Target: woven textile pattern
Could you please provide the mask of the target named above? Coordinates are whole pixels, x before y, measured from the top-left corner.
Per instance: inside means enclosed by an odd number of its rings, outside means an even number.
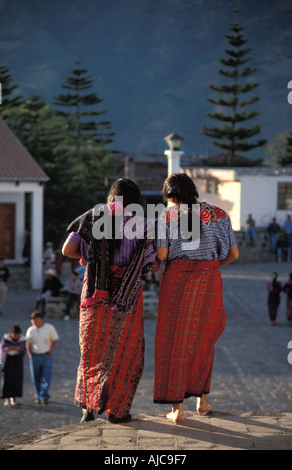
[[[77,380],[75,392],[75,404],[91,412],[100,414],[104,412],[108,415],[112,414],[120,419],[129,413],[134,396],[142,374],[144,365],[144,335],[143,298],[142,283],[140,285],[136,301],[129,315],[121,315],[112,309],[106,304],[93,305],[80,309],[80,323],[79,338],[81,355],[77,375]],[[127,268],[112,266],[110,274],[111,283],[110,291],[116,290]],[[85,279],[82,297],[85,293],[86,279]]]
[[[225,326],[225,312],[222,295],[222,282],[218,261],[198,261],[177,259],[169,262],[164,273],[160,288],[155,344],[155,369],[154,402],[159,403],[181,403],[186,398],[192,396],[200,396],[205,393],[209,393],[212,373],[215,343],[224,330]]]

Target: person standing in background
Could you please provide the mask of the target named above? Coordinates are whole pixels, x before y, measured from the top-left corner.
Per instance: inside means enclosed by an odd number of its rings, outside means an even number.
[[[71,278],[67,280],[65,288],[67,292],[67,297],[66,308],[64,318],[64,320],[69,320],[70,318],[70,311],[74,304],[80,304],[80,299],[83,282],[82,281],[78,276],[78,273],[74,271],[71,275]]]
[[[288,321],[291,322],[292,320],[292,272],[290,272],[289,278],[285,283],[282,290],[286,293],[286,316]]]
[[[4,265],[4,261],[3,258],[0,258],[0,315],[2,314],[4,305],[6,298],[8,289],[8,285],[10,274],[8,268]]]
[[[284,224],[284,228],[287,246],[287,261],[291,261],[291,257],[292,241],[292,224],[291,215],[287,215],[287,218]]]
[[[25,337],[21,334],[21,330],[18,324],[13,324],[10,328],[9,333],[5,333],[1,341],[1,359],[3,363],[4,381],[2,398],[5,398],[4,406],[12,405],[16,405],[15,398],[22,397],[23,379],[23,357],[26,352],[26,344]]]
[[[269,314],[271,325],[272,326],[276,325],[276,320],[281,298],[280,297],[280,293],[282,288],[281,284],[278,280],[277,282],[278,275],[275,271],[272,276],[272,280],[268,282],[267,286],[268,294],[268,302]]]
[[[30,368],[32,380],[34,385],[36,398],[34,402],[48,404],[49,398],[50,398],[49,391],[51,382],[53,361],[52,356],[56,347],[59,336],[54,326],[44,322],[42,314],[38,311],[34,311],[31,315],[32,326],[26,331],[27,351],[30,362]]]
[[[277,222],[275,217],[274,217],[269,225],[267,230],[270,236],[271,244],[271,248],[273,253],[276,253],[277,251],[277,245],[279,237],[279,232],[280,234],[281,229],[278,223]]]
[[[245,230],[244,237],[245,241],[248,237],[249,236],[251,236],[252,241],[255,242],[256,240],[255,225],[255,221],[252,216],[253,215],[249,214],[245,224]]]

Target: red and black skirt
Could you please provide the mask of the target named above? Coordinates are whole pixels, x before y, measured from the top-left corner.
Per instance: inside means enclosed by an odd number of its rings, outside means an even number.
[[[79,341],[81,354],[77,375],[77,380],[75,392],[75,404],[93,413],[112,415],[118,418],[123,418],[129,413],[136,390],[143,372],[144,362],[144,329],[143,306],[143,293],[141,284],[138,292],[137,299],[130,313],[124,315],[111,309],[108,304],[89,305],[88,307],[80,309]],[[127,267],[121,267],[113,266],[110,274],[111,282],[111,290],[115,291],[123,276]],[[85,293],[85,286],[82,293],[81,304]]]
[[[198,261],[175,259],[168,263],[161,281],[155,341],[155,370],[154,403],[181,403],[185,398],[209,393],[211,380],[215,345],[216,341],[225,329],[226,316],[223,301],[221,274],[218,261]]]

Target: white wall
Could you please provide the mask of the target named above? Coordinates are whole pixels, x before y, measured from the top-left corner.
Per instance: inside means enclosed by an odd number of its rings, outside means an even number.
[[[256,226],[261,227],[267,227],[272,220],[273,217],[276,217],[279,224],[282,225],[285,221],[288,213],[292,215],[292,211],[281,210],[277,210],[278,188],[278,182],[287,182],[292,183],[292,175],[282,175],[278,176],[274,175],[270,176],[268,175],[248,176],[240,176],[241,186],[241,226],[244,226],[247,216],[251,213],[256,222]]]
[[[240,214],[241,198],[241,184],[236,178],[234,170],[222,169],[213,169],[199,168],[193,169],[185,169],[186,174],[191,177],[192,177],[197,187],[199,194],[199,200],[218,206],[227,212],[230,217],[233,229],[237,231],[241,228]],[[212,178],[213,180],[214,188],[212,192],[207,192],[207,178]],[[216,183],[218,180],[217,192],[214,191]]]
[[[0,202],[14,202],[16,205],[16,240],[15,253],[16,255],[14,260],[9,260],[10,263],[23,263],[22,255],[25,233],[25,193],[31,193],[32,197],[31,212],[31,266],[30,270],[31,284],[33,289],[39,289],[42,287],[43,279],[42,256],[43,258],[43,186],[36,182],[24,182],[17,185],[12,182],[0,182]]]
[[[256,222],[256,227],[266,228],[271,222],[273,217],[277,218],[278,222],[282,227],[289,213],[292,217],[292,211],[280,210],[277,209],[278,194],[278,182],[287,182],[292,183],[292,175],[282,170],[277,171],[269,168],[235,168],[231,169],[202,167],[200,168],[187,168],[183,170],[192,177],[199,190],[200,199],[220,207],[226,211],[230,216],[234,230],[239,230],[244,228],[248,214],[252,214]],[[219,183],[217,194],[213,192],[207,193],[206,182],[206,178],[215,178]]]

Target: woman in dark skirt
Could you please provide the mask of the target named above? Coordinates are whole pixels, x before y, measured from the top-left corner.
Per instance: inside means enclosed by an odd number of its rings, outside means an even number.
[[[5,398],[4,405],[6,406],[10,404],[15,406],[15,397],[22,397],[23,379],[23,357],[26,352],[26,345],[25,338],[21,333],[21,329],[17,324],[13,324],[11,327],[9,332],[4,335],[1,341],[1,351],[4,376],[4,382],[2,398]]]
[[[280,293],[282,289],[281,283],[277,280],[278,276],[277,272],[273,273],[272,280],[268,282],[267,286],[268,294],[268,305],[270,321],[271,326],[274,326],[276,323],[277,314],[281,299],[280,297]]]

